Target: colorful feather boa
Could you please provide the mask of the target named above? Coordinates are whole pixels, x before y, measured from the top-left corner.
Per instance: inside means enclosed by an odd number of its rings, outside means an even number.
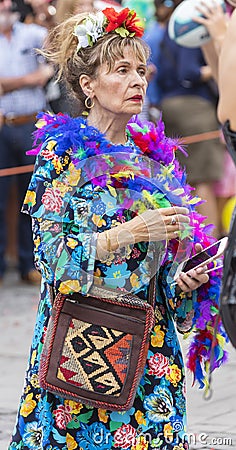
[[[38,115],[37,129],[35,136],[35,148],[27,153],[37,155],[45,141],[55,141],[54,153],[60,158],[68,152],[76,169],[82,168],[87,171],[87,178],[101,185],[108,185],[110,189],[121,186],[125,188],[126,194],[129,190],[142,192],[154,208],[166,206],[170,204],[186,206],[190,209],[191,227],[186,234],[181,236],[181,242],[187,242],[187,248],[191,243],[191,249],[197,241],[204,247],[210,245],[214,240],[210,234],[212,226],[204,226],[204,218],[196,212],[195,207],[200,203],[200,199],[192,196],[192,189],[186,182],[186,175],[175,157],[175,152],[179,150],[184,152],[177,139],[166,138],[164,130],[164,125],[161,118],[156,126],[149,122],[142,122],[137,118],[132,119],[127,126],[128,145],[115,145],[105,139],[107,138],[95,128],[87,125],[86,120],[82,118],[72,118],[63,114],[54,115],[42,113]],[[216,270],[210,273],[209,282],[201,286],[198,290],[198,295],[194,307],[195,312],[194,319],[193,338],[189,348],[187,366],[193,374],[193,384],[197,379],[200,388],[207,387],[209,371],[216,369],[226,360],[227,354],[224,348],[227,337],[219,319],[219,301],[222,270]],[[179,243],[177,238],[169,243],[175,255]],[[147,169],[147,158],[152,164],[152,179]],[[93,157],[100,157],[98,166],[93,164]],[[129,208],[129,200],[125,197],[123,207]],[[117,154],[122,162],[117,165],[115,158]],[[136,156],[140,158],[137,166],[136,162]],[[168,202],[164,201],[168,197]]]

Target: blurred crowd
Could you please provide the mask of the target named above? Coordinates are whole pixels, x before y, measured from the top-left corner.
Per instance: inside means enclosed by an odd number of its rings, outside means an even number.
[[[168,23],[173,12],[182,0],[9,0],[0,0],[0,169],[19,166],[33,163],[33,157],[26,157],[25,151],[31,148],[35,118],[38,112],[46,109],[56,113],[68,113],[74,116],[81,112],[76,99],[72,99],[65,84],[56,82],[56,68],[49,67],[34,49],[42,46],[49,30],[70,15],[86,11],[100,10],[106,7],[113,7],[118,10],[122,7],[133,8],[142,19],[145,30],[144,38],[151,48],[151,57],[148,69],[148,78],[149,84],[145,104],[141,118],[156,122],[162,114],[168,135],[182,137],[199,135],[221,129],[217,119],[216,110],[218,99],[218,91],[215,75],[203,49],[182,47],[170,40],[168,33]],[[235,168],[226,150],[223,138],[205,139],[200,138],[186,147],[188,158],[179,151],[177,157],[186,169],[188,180],[203,201],[199,208],[199,212],[206,217],[206,222],[214,225],[213,235],[218,238],[228,233],[231,208],[231,202],[235,200],[236,190],[236,176]],[[38,278],[33,266],[31,229],[28,218],[20,213],[16,220],[18,231],[17,248],[19,272],[23,281],[31,283],[38,282]],[[0,283],[3,278],[6,266],[5,257],[9,225],[6,221],[7,210],[12,207],[8,195],[13,179],[8,176],[1,176],[0,182]],[[19,211],[31,173],[17,175],[14,180],[17,184],[17,210]]]

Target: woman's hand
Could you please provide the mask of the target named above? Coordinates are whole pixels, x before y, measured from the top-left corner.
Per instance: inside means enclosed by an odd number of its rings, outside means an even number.
[[[133,236],[133,242],[135,243],[139,242],[160,241],[173,239],[177,237],[179,231],[184,229],[186,225],[190,223],[189,210],[184,207],[177,207],[162,208],[154,210],[148,210],[128,222],[124,225],[124,229],[128,230]]]
[[[178,285],[182,292],[188,293],[198,288],[209,280],[209,277],[207,273],[205,273],[207,269],[207,265],[200,267],[196,269],[192,269],[185,273],[183,272],[182,271],[176,281],[177,285]],[[197,253],[201,252],[203,248],[200,244],[196,244],[195,249]]]
[[[104,257],[110,252],[134,243],[156,241],[167,241],[177,238],[180,230],[183,230],[190,221],[188,208],[183,207],[175,207],[162,208],[154,210],[148,210],[132,219],[129,221],[112,228],[104,232],[98,234],[97,249],[97,258],[100,259]]]
[[[199,5],[196,6],[196,10],[197,10],[204,16],[197,16],[193,18],[194,21],[205,26],[207,29],[215,44],[221,46],[224,39],[227,28],[228,22],[228,17],[225,13],[221,5],[213,0],[209,2],[202,0]]]

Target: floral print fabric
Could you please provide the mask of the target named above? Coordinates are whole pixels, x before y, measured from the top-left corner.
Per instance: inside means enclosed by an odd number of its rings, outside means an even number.
[[[120,183],[111,184],[110,179],[103,183],[97,183],[95,178],[88,180],[86,165],[76,168],[69,151],[62,153],[59,157],[55,150],[60,150],[59,141],[48,139],[43,144],[25,200],[24,209],[33,217],[33,227],[36,265],[42,274],[41,295],[23,392],[20,402],[17,420],[9,450],[17,449],[48,450],[94,450],[98,449],[141,450],[157,449],[168,450],[179,450],[188,448],[186,432],[185,375],[182,355],[176,331],[176,326],[182,333],[191,330],[194,313],[193,305],[196,300],[196,292],[190,297],[182,294],[176,298],[174,289],[167,281],[174,257],[173,250],[174,246],[164,249],[154,244],[139,243],[112,254],[104,261],[96,261],[96,234],[132,218],[138,208],[139,212],[152,207],[150,198],[140,190],[134,210],[118,200],[120,195]],[[86,296],[93,283],[134,292],[141,298],[146,300],[153,264],[153,258],[159,255],[159,269],[156,277],[157,289],[155,307],[156,323],[151,336],[147,362],[132,408],[125,412],[114,412],[92,408],[82,404],[60,398],[40,388],[38,381],[38,367],[51,309],[51,301],[48,285],[53,285],[62,293],[80,291]],[[168,194],[162,192],[159,200],[162,206],[170,205]],[[138,154],[138,149],[130,141],[124,151]],[[124,197],[130,193],[126,191]]]

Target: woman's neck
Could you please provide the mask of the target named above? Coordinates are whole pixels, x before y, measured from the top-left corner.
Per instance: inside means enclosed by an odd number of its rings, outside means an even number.
[[[115,144],[124,144],[127,142],[126,129],[126,125],[130,118],[124,117],[110,116],[106,117],[103,115],[98,115],[95,111],[91,110],[88,117],[87,121],[89,125],[96,127],[100,132],[105,134],[107,140]]]

